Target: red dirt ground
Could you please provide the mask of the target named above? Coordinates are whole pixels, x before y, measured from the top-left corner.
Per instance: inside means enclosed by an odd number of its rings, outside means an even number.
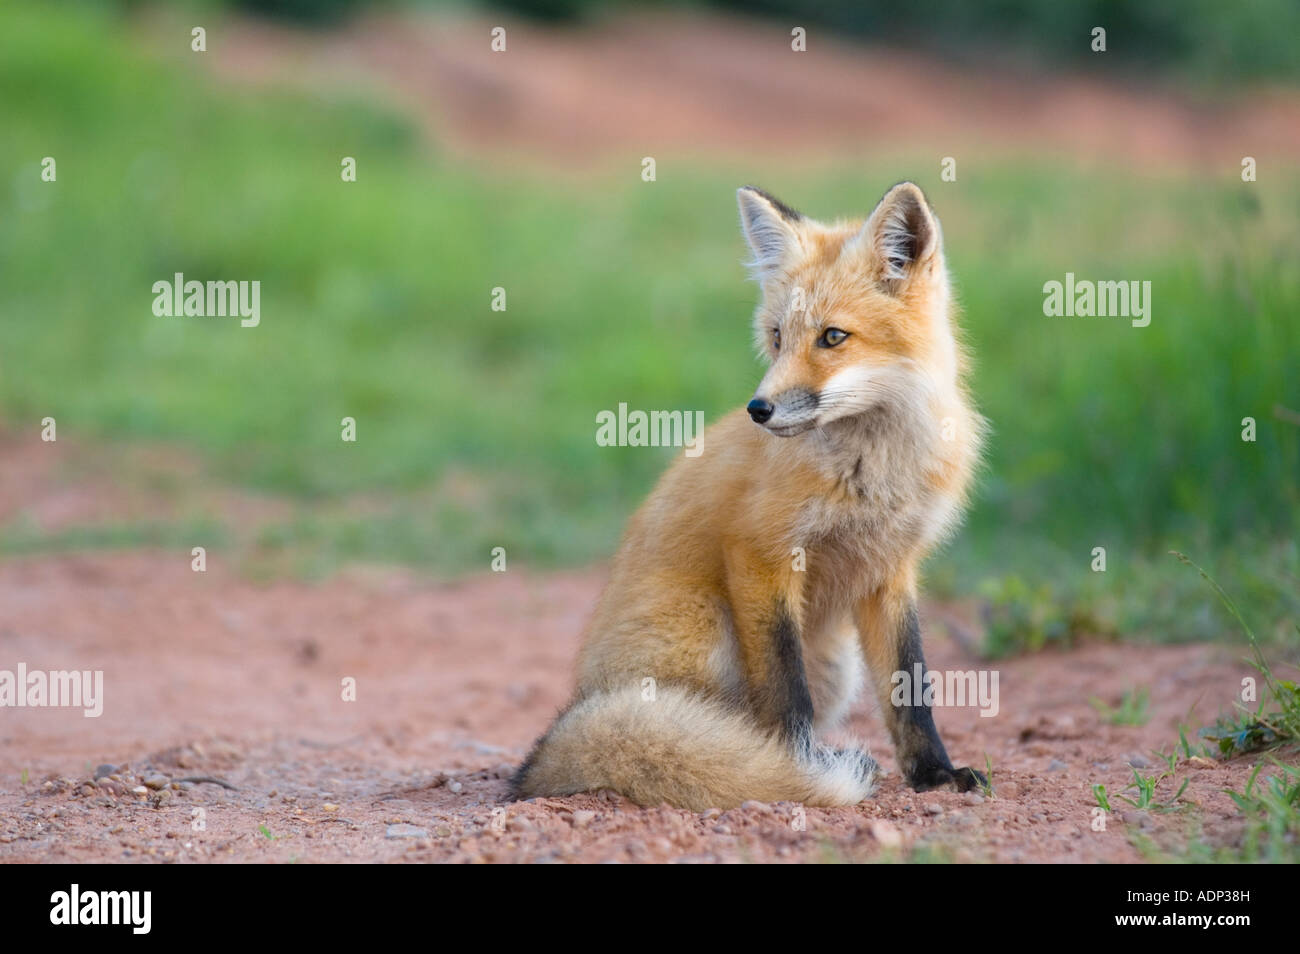
[[[187,552],[51,556],[0,563],[0,656],[10,668],[104,670],[106,711],[96,720],[73,710],[12,709],[0,715],[0,861],[108,861],[795,861],[872,858],[895,848],[937,847],[964,861],[1138,861],[1128,830],[1180,839],[1195,815],[1213,839],[1236,831],[1236,810],[1221,788],[1242,784],[1251,762],[1186,766],[1188,814],[1111,816],[1105,832],[1092,831],[1093,782],[1115,794],[1130,780],[1129,759],[1155,761],[1150,750],[1176,741],[1177,723],[1198,700],[1202,717],[1227,704],[1246,669],[1223,648],[1102,646],[1000,662],[1001,713],[984,719],[973,709],[943,709],[938,720],[950,750],[965,763],[993,760],[995,799],[946,792],[912,793],[891,773],[876,797],[854,808],[806,810],[806,831],[794,830],[795,805],[757,805],[700,815],[663,807],[644,810],[608,794],[504,804],[505,777],[566,697],[578,634],[599,587],[599,572],[539,576],[514,570],[445,586],[399,572],[344,575],[317,586],[288,581],[256,586],[215,567],[195,574]],[[1110,726],[1088,704],[1138,685],[1151,687],[1152,716],[1144,727]],[[849,726],[892,769],[875,706],[862,705]],[[930,638],[936,668],[984,668],[948,640]],[[238,790],[209,783],[170,785],[171,779],[218,777]],[[341,702],[342,678],[357,679],[357,702]],[[93,784],[94,768],[103,763],[119,766],[112,779]],[[156,773],[165,789],[131,792]],[[206,831],[193,830],[197,808],[204,809]]]
[[[233,555],[210,549],[206,572],[193,572],[186,549],[26,557],[0,562],[0,668],[104,670],[105,708],[99,719],[65,708],[0,709],[0,861],[802,861],[930,856],[999,861],[1136,861],[1138,834],[1177,848],[1198,824],[1211,842],[1232,841],[1241,824],[1224,788],[1241,787],[1255,761],[1184,763],[1158,790],[1167,799],[1187,776],[1184,812],[1111,814],[1104,831],[1093,831],[1094,782],[1120,793],[1131,779],[1130,760],[1156,771],[1154,748],[1171,749],[1180,720],[1199,726],[1229,706],[1248,667],[1230,647],[1098,645],[983,664],[931,622],[930,660],[937,669],[998,668],[1001,712],[983,719],[974,708],[939,710],[937,719],[950,751],[962,763],[993,765],[996,797],[912,792],[891,772],[875,797],[851,809],[807,809],[801,831],[795,806],[753,804],[721,813],[639,808],[611,794],[505,803],[505,778],[566,698],[580,631],[601,585],[601,570],[541,575],[515,569],[444,585],[407,571],[369,569],[340,574],[322,583],[248,581],[228,567]],[[22,514],[45,532],[151,510],[160,516],[187,511],[204,488],[194,465],[175,452],[76,449],[11,438],[0,440],[0,520]],[[1088,703],[1095,696],[1111,703],[1136,685],[1151,690],[1151,720],[1142,727],[1110,725]],[[848,725],[891,771],[892,757],[873,703],[862,703]],[[247,520],[278,511],[277,503],[223,493],[212,504]],[[104,462],[141,475],[140,486],[194,489],[152,494],[115,487]],[[978,629],[974,612],[931,606],[928,617]],[[345,677],[356,679],[356,702],[340,698]],[[213,777],[235,787],[182,780]],[[115,767],[96,782],[99,765]]]

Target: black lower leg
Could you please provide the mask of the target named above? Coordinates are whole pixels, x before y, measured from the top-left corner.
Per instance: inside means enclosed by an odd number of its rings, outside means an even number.
[[[813,737],[812,731],[814,712],[802,657],[802,650],[796,626],[791,614],[783,607],[778,607],[769,628],[767,678],[764,685],[754,688],[754,702],[763,720],[777,729],[786,741],[803,753],[811,752]]]
[[[899,671],[907,675],[902,687],[910,690],[891,700],[890,727],[899,763],[909,785],[919,792],[953,783],[960,792],[987,784],[984,775],[969,768],[954,768],[936,728],[931,707],[924,700],[926,666],[922,649],[918,613],[913,605],[906,611],[899,636]]]

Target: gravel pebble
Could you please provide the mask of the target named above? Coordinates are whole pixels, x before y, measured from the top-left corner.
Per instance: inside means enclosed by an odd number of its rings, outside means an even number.
[[[428,832],[424,829],[410,824],[400,823],[402,824],[391,824],[387,826],[385,838],[390,839],[415,838],[424,838],[428,836]]]
[[[872,838],[885,847],[891,848],[901,846],[903,839],[902,835],[897,826],[883,819],[874,819],[866,826]]]

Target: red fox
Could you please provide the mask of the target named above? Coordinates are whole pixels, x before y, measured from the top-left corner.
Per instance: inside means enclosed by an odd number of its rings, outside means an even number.
[[[677,459],[630,523],[579,652],[576,696],[535,745],[511,781],[513,797],[553,796],[610,788],[643,805],[668,804],[697,811],[783,799],[818,806],[852,805],[871,794],[878,765],[862,750],[831,748],[817,737],[845,715],[862,685],[865,660],[905,780],[918,791],[950,784],[963,791],[987,782],[977,770],[953,767],[927,705],[891,704],[891,676],[924,665],[916,605],[918,568],[925,555],[958,522],[978,459],[984,421],[971,406],[964,382],[967,361],[957,336],[939,223],[919,187],[907,181],[891,188],[866,220],[819,224],[755,187],[738,190],[740,218],[762,294],[754,319],[757,346],[770,365],[748,406],[726,416],[706,431],[702,456]]]

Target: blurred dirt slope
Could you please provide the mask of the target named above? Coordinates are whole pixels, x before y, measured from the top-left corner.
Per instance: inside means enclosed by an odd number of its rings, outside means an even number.
[[[1252,155],[1293,162],[1300,151],[1300,92],[1284,89],[1256,89],[1218,97],[1188,95],[1117,75],[1113,81],[1068,74],[1027,74],[1006,68],[991,53],[986,65],[974,70],[913,53],[844,42],[813,29],[805,53],[792,52],[788,27],[774,23],[668,11],[658,15],[621,15],[575,29],[556,29],[498,19],[396,15],[365,18],[340,31],[305,32],[245,19],[228,23],[210,45],[209,61],[227,78],[244,82],[282,81],[322,89],[378,85],[395,94],[429,122],[441,141],[454,152],[523,160],[554,160],[579,166],[611,156],[731,154],[761,148],[766,155],[814,159],[921,149],[960,157],[969,153],[1032,153],[1122,164],[1239,168],[1244,143]],[[506,25],[507,51],[495,54],[489,47],[492,26]]]

